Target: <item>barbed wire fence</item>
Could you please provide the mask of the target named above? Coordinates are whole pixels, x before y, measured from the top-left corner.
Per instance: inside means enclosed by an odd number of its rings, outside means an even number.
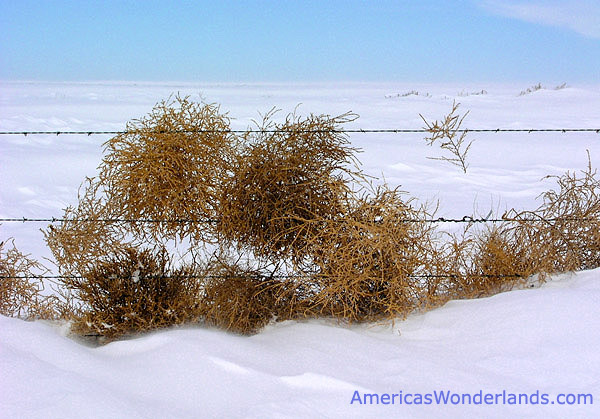
[[[421,128],[413,129],[372,129],[308,130],[255,129],[237,130],[177,130],[169,131],[163,130],[154,132],[158,134],[182,134],[205,133],[273,133],[284,132],[325,133],[333,132],[342,133],[391,133],[395,134],[412,133],[430,133],[431,129]],[[13,217],[11,218],[1,218],[0,222],[45,222],[54,223],[74,221],[79,222],[134,223],[138,222],[149,223],[215,223],[219,220],[196,220],[186,219],[168,220],[146,219],[68,219],[52,217],[39,218]],[[593,133],[600,134],[600,128],[498,128],[494,129],[480,128],[469,128],[453,130],[451,132],[478,133]],[[57,136],[64,135],[117,135],[135,132],[126,130],[94,130],[52,131],[17,130],[13,131],[0,131],[0,135],[8,136],[53,135]],[[404,222],[451,223],[482,223],[521,222],[558,221],[556,220],[549,220],[514,218],[478,218],[471,216],[464,216],[459,218],[449,218],[441,217],[433,219],[418,220],[414,219],[398,220]],[[584,219],[578,220],[573,221],[587,221]]]
[[[234,278],[237,276],[227,275],[148,275],[142,277],[150,279],[215,279]],[[0,279],[67,279],[84,280],[88,277],[77,275],[34,275],[22,276],[0,275]],[[273,280],[288,279],[305,279],[322,276],[324,275],[302,275],[296,274],[292,275],[268,274],[263,275],[254,275],[265,279]],[[419,279],[452,278],[461,278],[461,275],[445,275],[441,274],[435,275],[431,274],[423,275],[408,274],[407,278]],[[472,274],[471,276],[482,278],[523,278],[523,275],[513,274]],[[111,279],[131,279],[131,276],[111,276]],[[333,278],[329,274],[326,278]]]
[[[178,134],[223,133],[239,134],[250,133],[277,133],[282,132],[305,133],[329,133],[356,134],[379,133],[397,134],[430,133],[431,129],[421,128],[406,128],[364,129],[358,129],[322,130],[297,130],[263,129],[200,130],[190,130],[156,131],[155,134]],[[115,223],[218,223],[219,219],[132,219],[110,218],[86,219],[72,219],[52,217],[39,218],[17,217],[0,218],[0,223],[57,223],[80,222]],[[586,218],[552,218],[554,219],[505,217],[499,218],[475,217],[466,215],[460,218],[450,218],[442,217],[426,219],[402,219],[394,221],[406,223],[463,223],[474,224],[478,223],[537,222],[544,222],[549,223],[561,221],[594,221]],[[456,133],[591,133],[600,134],[600,128],[469,128],[450,130]],[[54,136],[71,135],[121,135],[135,132],[124,130],[17,130],[13,131],[0,131],[0,136],[15,136],[50,135]],[[31,275],[27,276],[0,276],[0,279],[84,279],[86,277],[69,275]],[[458,278],[458,275],[418,275],[412,274],[409,278]],[[484,278],[523,278],[519,275],[488,274],[475,275]],[[310,277],[308,275],[299,275],[268,275],[272,279],[298,279]],[[207,276],[184,275],[186,276],[159,276],[164,279],[175,278],[206,278]],[[208,275],[212,278],[222,278],[227,277],[222,275]]]
[[[204,223],[208,224],[213,223],[218,223],[219,219],[206,219],[202,220],[186,219],[122,219],[116,218],[112,219],[108,218],[88,219],[76,219],[58,218],[54,217],[50,218],[30,218],[23,217],[19,218],[0,218],[0,223],[5,222],[15,222],[24,223],[33,222],[40,223],[44,222],[53,223],[78,222],[118,223]],[[464,216],[461,218],[448,218],[442,217],[426,219],[398,219],[393,221],[404,223],[492,223],[515,222],[546,222],[569,221],[593,221],[592,219],[586,218],[494,218],[475,218],[471,216]]]
[[[329,133],[329,132],[354,134],[359,133],[393,133],[397,134],[408,133],[427,133],[432,132],[428,129],[423,128],[413,129],[393,129],[352,129],[330,130],[291,130],[269,129],[223,130],[191,130],[159,131],[153,132],[157,134],[181,134],[204,133],[235,133],[239,134],[248,133],[273,133],[284,132],[317,133]],[[593,133],[600,134],[600,128],[512,128],[472,129],[467,128],[463,129],[451,130],[451,132],[463,133],[578,133]],[[80,130],[72,131],[35,131],[0,131],[0,135],[9,136],[50,135],[60,136],[61,135],[117,135],[131,133],[136,133],[127,130],[111,131]]]

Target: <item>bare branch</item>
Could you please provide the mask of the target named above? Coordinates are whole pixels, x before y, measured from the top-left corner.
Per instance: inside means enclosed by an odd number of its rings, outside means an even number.
[[[440,148],[449,152],[452,156],[428,157],[429,159],[446,161],[460,168],[466,173],[468,166],[466,159],[467,154],[474,140],[467,142],[465,141],[469,130],[461,130],[461,126],[468,113],[468,111],[462,116],[456,113],[461,103],[453,102],[453,106],[451,112],[441,121],[429,122],[420,114],[421,119],[424,121],[425,125],[424,129],[431,135],[424,138],[431,147],[436,141],[440,140]]]

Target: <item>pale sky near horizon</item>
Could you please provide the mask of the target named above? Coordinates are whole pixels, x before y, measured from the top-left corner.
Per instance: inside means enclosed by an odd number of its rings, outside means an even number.
[[[169,1],[93,0],[0,0],[0,80],[74,80],[221,81],[404,81],[425,82],[510,81],[555,83],[600,82],[600,0],[397,0],[393,1],[325,0]]]

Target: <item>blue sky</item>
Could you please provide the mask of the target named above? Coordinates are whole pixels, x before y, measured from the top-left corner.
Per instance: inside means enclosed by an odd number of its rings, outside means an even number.
[[[220,81],[407,81],[416,82],[519,81],[553,83],[600,82],[600,0],[362,0],[317,0],[175,1],[78,0],[66,1],[0,0],[0,80],[77,80]]]

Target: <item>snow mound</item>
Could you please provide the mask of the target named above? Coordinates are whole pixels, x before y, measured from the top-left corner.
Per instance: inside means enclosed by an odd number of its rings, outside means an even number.
[[[438,309],[391,324],[342,326],[327,320],[271,324],[257,336],[243,337],[204,328],[181,328],[153,333],[99,347],[88,347],[66,337],[59,326],[0,317],[1,417],[55,418],[238,417],[262,418],[313,417],[484,417],[598,417],[600,398],[600,333],[600,269],[569,275],[563,275],[539,288],[507,292],[489,298],[451,302]],[[427,403],[427,394],[436,396],[441,392],[498,395],[494,404]],[[548,395],[548,404],[510,404],[505,394]],[[559,405],[558,395],[591,394],[595,403]],[[423,404],[418,404],[418,394],[423,395]],[[560,400],[574,401],[574,395]]]

